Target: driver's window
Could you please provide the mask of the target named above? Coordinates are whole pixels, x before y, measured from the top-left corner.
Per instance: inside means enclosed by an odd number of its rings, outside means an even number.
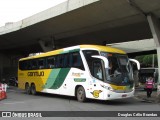
[[[102,70],[103,72],[102,68],[101,61],[94,61],[93,64],[93,73],[94,77],[98,79],[103,80],[103,74]]]

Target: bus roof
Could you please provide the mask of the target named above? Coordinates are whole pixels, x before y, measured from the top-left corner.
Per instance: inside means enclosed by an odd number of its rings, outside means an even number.
[[[106,52],[113,53],[126,54],[124,51],[119,49],[110,47],[108,46],[94,45],[76,45],[78,46],[74,46],[61,49],[51,51],[44,53],[42,53],[38,55],[28,57],[20,59],[20,61],[23,60],[31,59],[36,58],[45,57],[47,56],[60,54],[67,53],[73,51],[77,51],[81,49],[84,50],[96,50]]]
[[[95,45],[80,45],[81,48],[86,49],[93,49],[105,52],[116,53],[122,54],[126,54],[127,53],[122,50],[115,48],[107,46]]]

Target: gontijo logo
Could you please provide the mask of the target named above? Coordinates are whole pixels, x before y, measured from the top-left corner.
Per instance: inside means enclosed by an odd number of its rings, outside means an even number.
[[[41,72],[28,72],[27,75],[30,76],[44,76],[44,71],[39,71]]]

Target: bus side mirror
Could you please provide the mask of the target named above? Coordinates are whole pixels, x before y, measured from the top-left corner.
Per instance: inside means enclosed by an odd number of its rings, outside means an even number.
[[[103,56],[95,55],[91,56],[94,58],[96,58],[100,59],[104,61],[105,67],[107,69],[109,69],[109,63],[107,58]]]
[[[140,71],[140,65],[139,61],[138,61],[134,59],[129,59],[129,61],[136,63],[138,71],[139,69]]]

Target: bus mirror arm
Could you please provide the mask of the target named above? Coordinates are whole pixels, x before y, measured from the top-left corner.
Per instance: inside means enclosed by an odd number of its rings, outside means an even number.
[[[129,59],[129,61],[136,63],[138,71],[139,69],[140,71],[140,65],[139,61],[138,61],[134,59]]]
[[[95,55],[91,56],[94,58],[96,58],[100,59],[104,61],[105,67],[107,69],[109,69],[109,63],[107,58],[103,56]]]

